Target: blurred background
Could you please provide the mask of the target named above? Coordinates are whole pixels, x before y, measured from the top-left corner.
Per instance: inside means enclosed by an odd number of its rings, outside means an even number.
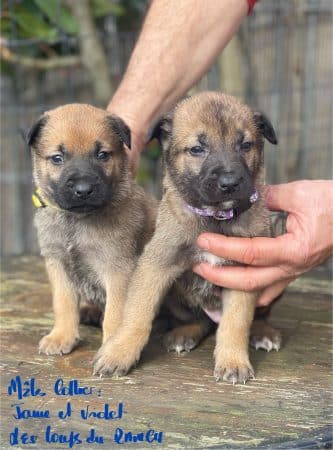
[[[1,39],[0,43],[1,71],[0,87],[1,97],[1,254],[8,255],[39,252],[32,222],[33,212],[30,155],[21,136],[43,111],[68,102],[84,102],[103,107],[107,104],[122,77],[149,2],[145,0],[2,0],[1,5]],[[267,183],[276,183],[305,178],[332,178],[332,82],[333,78],[332,49],[332,0],[261,0],[211,69],[191,92],[210,89],[219,90],[241,97],[250,105],[266,113],[275,127],[279,138],[278,149],[266,144]],[[160,180],[159,147],[153,143],[144,154],[137,180],[151,191],[158,193]]]

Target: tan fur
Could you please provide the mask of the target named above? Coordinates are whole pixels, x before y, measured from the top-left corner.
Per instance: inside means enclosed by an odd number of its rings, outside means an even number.
[[[104,309],[103,332],[103,343],[113,334],[121,322],[129,281],[137,259],[147,241],[151,238],[154,228],[157,202],[132,181],[128,171],[127,155],[120,137],[107,124],[108,113],[88,105],[73,104],[61,107],[45,113],[46,121],[38,135],[31,144],[33,161],[34,182],[48,206],[37,209],[35,220],[42,254],[46,261],[46,265],[53,292],[54,326],[51,332],[40,341],[39,351],[48,354],[61,354],[68,353],[79,343],[79,302],[95,302],[98,306],[96,322],[102,317],[98,310]],[[90,213],[79,214],[62,208],[56,203],[55,191],[60,185],[62,175],[74,159],[79,164],[88,161],[98,166],[105,179],[103,183],[112,185],[111,197],[106,204]],[[101,145],[101,150],[105,149],[111,151],[112,157],[104,162],[97,161],[94,155],[94,148],[97,140]],[[49,157],[60,151],[58,146],[63,146],[66,151],[67,162],[62,165],[53,165]]]
[[[61,173],[61,168],[50,164],[47,158],[56,153],[59,145],[64,145],[68,151],[70,157],[77,155],[84,157],[89,151],[93,149],[97,140],[102,144],[102,148],[114,148],[112,157],[105,165],[105,174],[119,179],[120,173],[120,165],[123,160],[123,153],[122,146],[119,146],[119,137],[112,135],[106,127],[104,121],[108,116],[107,112],[89,105],[83,104],[69,104],[47,112],[43,116],[48,118],[48,125],[43,131],[39,144],[39,149],[43,149],[42,153],[39,152],[33,153],[34,171],[34,176],[35,182],[44,192],[47,198],[52,196],[48,183],[50,175],[53,179],[57,179]]]
[[[245,382],[250,378],[254,378],[254,372],[250,363],[248,355],[248,348],[250,327],[253,319],[257,297],[257,293],[248,293],[236,291],[225,291],[223,297],[223,312],[221,320],[218,326],[216,338],[216,347],[214,352],[215,360],[215,366],[214,375],[217,380],[222,379],[233,383],[240,382]]]
[[[124,272],[119,272],[116,278],[107,279],[106,284],[107,300],[105,308],[103,324],[103,343],[111,336],[114,334],[121,323],[124,304],[126,298],[129,281],[132,272],[134,268],[134,264],[124,268]]]
[[[151,332],[153,320],[167,291],[171,298],[194,309],[218,305],[222,308],[222,319],[217,329],[215,355],[215,378],[233,383],[244,382],[255,376],[248,355],[249,334],[258,294],[224,290],[220,296],[216,295],[214,287],[192,273],[191,268],[194,263],[206,260],[206,253],[199,250],[196,245],[197,236],[205,230],[239,236],[270,236],[268,212],[261,199],[239,215],[235,221],[223,223],[214,219],[204,219],[189,210],[178,187],[189,175],[198,176],[203,163],[201,158],[191,156],[187,149],[198,145],[202,134],[209,141],[210,153],[214,159],[214,151],[220,159],[237,150],[237,140],[242,131],[246,139],[253,141],[253,150],[244,156],[247,166],[254,174],[253,184],[259,192],[262,186],[262,169],[260,165],[260,155],[263,145],[263,138],[256,127],[253,112],[234,98],[217,93],[203,93],[182,102],[175,109],[169,138],[161,136],[166,164],[164,180],[164,194],[159,207],[155,233],[152,239],[146,246],[131,280],[124,312],[125,319],[116,334],[105,342],[96,361],[96,373],[123,375],[137,362]],[[168,334],[165,339],[167,348],[178,351],[178,348],[189,350],[199,343],[209,328],[203,318],[197,319],[193,318]],[[169,125],[161,124],[165,132]],[[221,264],[233,264],[222,260]],[[170,310],[177,311],[171,304]]]
[[[41,143],[47,152],[52,150],[52,148],[60,143],[65,143],[68,148],[74,152],[85,154],[87,150],[93,148],[94,142],[99,139],[107,144],[110,140],[114,142],[116,141],[115,137],[109,134],[103,125],[103,121],[108,115],[106,111],[94,107],[86,104],[70,104],[59,107],[45,113],[50,119],[50,125],[46,128],[41,140]]]
[[[67,276],[60,261],[50,259],[46,261],[46,266],[52,289],[53,298],[54,320],[54,326],[51,332],[42,339],[39,344],[39,352],[49,355],[56,354],[66,354],[71,352],[74,347],[79,343],[79,308],[73,286]]]

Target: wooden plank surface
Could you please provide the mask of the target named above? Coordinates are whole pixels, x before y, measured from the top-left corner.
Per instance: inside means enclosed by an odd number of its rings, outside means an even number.
[[[264,448],[330,448],[330,425],[332,421],[332,341],[331,314],[332,286],[325,273],[316,272],[314,276],[296,281],[274,309],[271,322],[280,329],[283,335],[283,346],[280,352],[251,351],[251,359],[256,372],[256,380],[243,385],[216,383],[212,375],[214,338],[210,337],[196,350],[183,356],[164,352],[157,337],[150,342],[138,367],[126,377],[121,379],[97,378],[92,375],[92,359],[101,342],[101,331],[96,328],[81,326],[82,344],[72,354],[60,357],[38,356],[37,347],[40,337],[48,332],[52,323],[51,296],[42,261],[36,257],[22,257],[3,262],[1,312],[1,449],[18,448],[56,449],[70,447],[69,443],[61,445],[45,442],[45,429],[51,424],[51,431],[69,436],[70,431],[77,432],[82,443],[73,443],[72,448],[126,448],[205,449],[210,448],[233,449]],[[145,432],[150,429],[163,432],[162,443],[133,443],[117,444],[114,439],[116,428],[129,432]],[[24,381],[33,378],[46,395],[19,399],[16,392],[8,396],[8,384],[18,376]],[[53,388],[60,377],[67,384],[74,379],[82,386],[93,387],[92,395],[56,395]],[[106,420],[95,418],[84,420],[80,417],[80,410],[102,411],[107,403],[111,409],[118,410],[120,402],[126,412],[121,419]],[[21,432],[37,435],[36,445],[21,443],[10,447],[9,438],[15,427]],[[16,405],[23,409],[49,411],[51,418],[15,419]],[[92,428],[105,439],[103,444],[85,442]],[[57,416],[69,400],[72,408],[72,416],[62,420]]]

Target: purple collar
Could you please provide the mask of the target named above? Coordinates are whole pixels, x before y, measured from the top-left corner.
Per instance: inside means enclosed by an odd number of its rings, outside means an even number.
[[[212,217],[216,219],[217,220],[229,220],[233,218],[235,214],[235,212],[233,208],[228,209],[220,211],[213,211],[215,210],[209,208],[201,209],[194,207],[190,205],[186,204],[187,208],[193,212],[194,213],[203,217]],[[253,194],[250,196],[249,201],[251,204],[256,202],[259,198],[259,194],[257,190],[255,190]]]

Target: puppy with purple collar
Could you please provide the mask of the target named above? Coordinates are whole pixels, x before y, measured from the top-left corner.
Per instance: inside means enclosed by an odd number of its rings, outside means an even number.
[[[248,350],[251,326],[254,318],[258,292],[243,292],[218,288],[192,272],[193,265],[203,260],[218,265],[234,264],[197,249],[196,239],[203,232],[221,233],[230,236],[271,236],[269,213],[265,206],[260,193],[263,185],[263,151],[265,138],[273,144],[278,143],[273,127],[263,114],[255,112],[232,97],[220,93],[206,92],[181,101],[172,113],[161,120],[155,132],[163,148],[165,173],[164,178],[164,193],[159,209],[155,233],[140,258],[131,280],[124,315],[126,319],[113,337],[106,341],[96,359],[95,373],[123,375],[137,362],[150,334],[153,320],[159,309],[164,297],[168,297],[163,307],[168,307],[179,320],[179,326],[166,335],[165,344],[169,350],[188,351],[195,347],[212,329],[214,316],[213,312],[220,311],[221,315],[216,334],[215,361],[215,379],[235,383],[243,383],[254,377]],[[264,342],[270,341],[271,347],[278,349],[280,345],[280,335],[267,325],[254,327],[252,343],[257,348]]]

